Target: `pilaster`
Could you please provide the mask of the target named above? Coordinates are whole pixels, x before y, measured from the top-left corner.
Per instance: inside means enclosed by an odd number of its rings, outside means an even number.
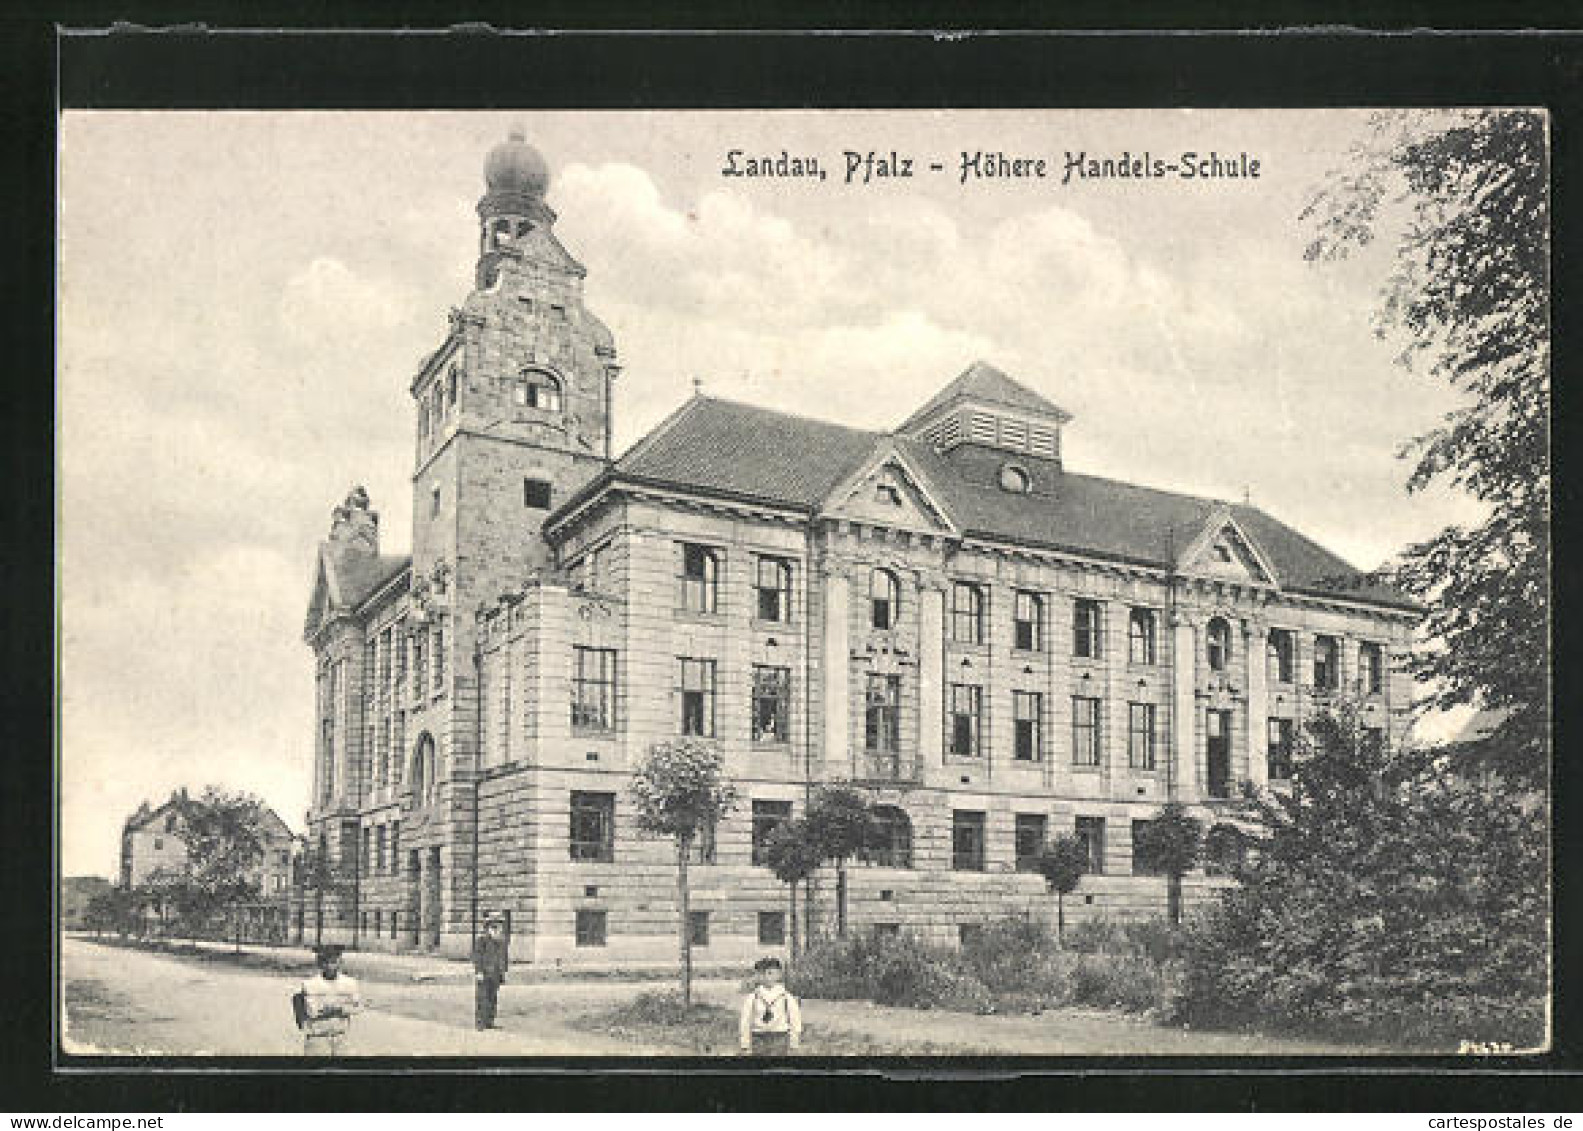
[[[1196,635],[1194,626],[1178,613],[1172,625],[1172,686],[1174,725],[1172,730],[1173,784],[1174,799],[1187,803],[1195,802],[1200,797],[1195,754],[1197,743],[1197,727],[1194,679],[1196,667]]]
[[[823,577],[824,599],[823,648],[825,659],[823,675],[824,731],[824,760],[828,770],[845,777],[850,767],[849,748],[851,744],[849,693],[851,664],[849,634],[849,579],[844,569],[832,564]]]

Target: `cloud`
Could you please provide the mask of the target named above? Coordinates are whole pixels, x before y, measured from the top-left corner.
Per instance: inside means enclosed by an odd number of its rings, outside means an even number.
[[[280,297],[279,316],[281,326],[295,343],[310,348],[334,347],[347,342],[361,342],[366,334],[389,330],[413,318],[412,297],[408,289],[358,275],[338,259],[319,256],[287,280]]]

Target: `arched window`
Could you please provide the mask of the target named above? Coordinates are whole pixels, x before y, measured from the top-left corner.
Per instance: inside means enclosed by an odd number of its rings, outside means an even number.
[[[410,781],[414,805],[419,806],[431,804],[438,796],[435,744],[431,736],[426,732],[420,736],[413,756]]]
[[[517,393],[518,403],[547,412],[560,412],[562,408],[562,385],[558,378],[543,370],[530,369],[523,372],[522,380]]]
[[[1216,617],[1209,622],[1207,633],[1207,657],[1210,668],[1215,671],[1225,671],[1230,664],[1231,656],[1231,630],[1224,618]]]
[[[871,571],[870,584],[871,610],[871,624],[874,629],[891,629],[895,626],[899,609],[899,586],[895,575],[887,570],[878,568]]]
[[[861,859],[865,862],[879,867],[908,868],[912,867],[912,827],[906,812],[896,806],[878,805],[871,810],[869,842],[861,852]]]
[[[1213,827],[1206,836],[1204,844],[1204,865],[1206,876],[1236,876],[1246,864],[1246,845],[1244,835],[1237,829],[1228,825],[1221,824]]]

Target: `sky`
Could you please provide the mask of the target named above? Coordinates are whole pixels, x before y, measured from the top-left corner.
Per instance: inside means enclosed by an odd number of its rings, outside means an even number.
[[[587,269],[586,304],[614,331],[623,371],[616,388],[616,451],[624,449],[702,386],[706,392],[861,427],[889,430],[975,359],[992,363],[1072,413],[1062,456],[1073,470],[1258,505],[1365,569],[1448,523],[1479,517],[1470,501],[1440,490],[1408,496],[1398,448],[1457,404],[1447,389],[1394,363],[1400,344],[1375,336],[1372,317],[1391,258],[1384,241],[1340,263],[1305,263],[1302,206],[1367,128],[1364,111],[1177,111],[540,113],[66,112],[60,134],[58,390],[62,874],[115,874],[120,825],[141,801],[211,784],[258,795],[300,832],[311,777],[313,664],[301,634],[317,544],[351,485],[368,487],[388,553],[409,547],[414,416],[406,387],[472,284],[484,155],[517,126],[548,161],[557,236]],[[1068,157],[1178,159],[1211,153],[1259,160],[1257,179],[1063,179]],[[724,177],[731,149],[752,157],[818,157],[825,179]],[[961,178],[964,152],[1046,160],[1045,178]],[[846,152],[911,160],[913,176],[846,180]]]

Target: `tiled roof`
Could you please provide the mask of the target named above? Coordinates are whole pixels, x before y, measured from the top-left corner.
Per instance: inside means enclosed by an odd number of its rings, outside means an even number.
[[[621,477],[717,492],[812,509],[873,450],[878,434],[699,395],[616,462],[614,472]]]
[[[569,500],[556,516],[567,515],[613,480],[658,485],[757,501],[811,512],[882,443],[894,441],[941,495],[941,503],[964,534],[1168,569],[1223,502],[1065,471],[1052,461],[1018,457],[1033,475],[1033,490],[1027,495],[1008,494],[995,483],[1005,452],[964,444],[945,456],[919,440],[865,431],[699,395],[641,441],[600,478]],[[1409,598],[1375,582],[1311,540],[1255,507],[1232,505],[1230,514],[1268,557],[1285,589],[1311,593],[1334,593],[1362,601],[1413,609]]]
[[[907,431],[917,422],[930,416],[938,409],[957,399],[974,399],[1042,416],[1054,416],[1064,420],[1070,419],[1070,414],[986,362],[976,361],[903,423],[899,431]]]
[[[381,555],[354,548],[325,543],[323,547],[325,563],[332,570],[342,608],[355,608],[403,571],[410,567],[411,555]]]

